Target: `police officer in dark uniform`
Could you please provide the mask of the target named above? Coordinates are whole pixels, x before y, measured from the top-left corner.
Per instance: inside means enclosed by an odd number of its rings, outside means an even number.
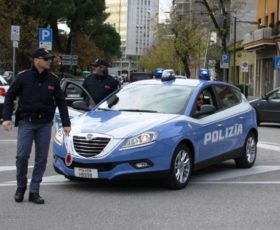
[[[54,115],[56,106],[58,106],[65,134],[68,136],[71,130],[67,106],[63,93],[60,87],[59,78],[49,71],[54,56],[43,48],[39,48],[32,54],[33,64],[30,69],[20,72],[9,89],[5,98],[3,116],[3,129],[9,132],[12,128],[12,117],[14,101],[19,95],[18,106],[16,113],[15,126],[18,126],[17,151],[16,161],[17,173],[17,189],[14,197],[16,202],[22,202],[27,184],[27,177],[28,163],[33,141],[35,142],[35,162],[29,190],[29,200],[37,204],[43,204],[44,200],[39,194],[40,185],[46,166],[51,135],[52,122]]]
[[[91,64],[92,68],[92,74],[87,77],[86,78],[83,83],[83,87],[89,92],[93,99],[96,104],[97,104],[107,96],[119,88],[119,82],[112,77],[112,76],[108,75],[108,67],[109,65],[107,61],[103,59],[98,59],[93,63]]]

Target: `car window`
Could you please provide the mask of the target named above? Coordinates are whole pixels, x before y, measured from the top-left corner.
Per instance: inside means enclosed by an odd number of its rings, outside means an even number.
[[[7,86],[8,84],[4,78],[0,77],[0,86]]]
[[[217,105],[212,88],[211,87],[207,87],[200,91],[197,96],[196,99],[195,103],[193,107],[193,111],[192,116],[198,118],[200,118],[213,114],[213,112],[199,114],[202,112],[201,109],[201,108],[206,106],[204,105],[209,105],[213,106],[214,109],[217,110]]]
[[[120,91],[101,104],[98,108],[101,109],[110,109],[122,111],[136,111],[165,113],[176,114],[181,114],[185,111],[186,105],[193,89],[193,87],[189,86],[173,86],[171,87],[167,85],[127,85]]]
[[[222,105],[222,109],[228,108],[236,105],[240,103],[241,103],[242,98],[241,94],[239,90],[234,88],[230,86],[218,85],[216,85],[215,88]]]
[[[75,85],[71,83],[67,84],[67,85],[65,89],[65,97],[70,98],[82,97],[82,89],[76,85]]]
[[[274,92],[270,95],[269,95],[268,99],[272,101],[279,102],[280,102],[280,89]]]

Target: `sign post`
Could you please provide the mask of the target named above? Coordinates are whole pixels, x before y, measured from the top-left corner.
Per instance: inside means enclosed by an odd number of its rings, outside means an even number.
[[[229,67],[229,63],[230,57],[228,53],[226,53],[222,55],[220,63],[220,68],[224,69],[223,70],[223,81],[225,81],[226,83],[227,79],[226,74],[226,69],[230,68]]]
[[[39,28],[39,48],[44,48],[48,50],[52,50],[52,45],[53,33],[51,28]]]
[[[16,70],[15,71],[16,63],[16,48],[18,48],[18,43],[20,39],[20,26],[16,25],[12,25],[11,28],[11,40],[13,44],[13,82],[15,79],[15,72]]]
[[[241,63],[241,70],[243,77],[244,84],[243,85],[243,92],[245,96],[246,94],[246,75],[248,74],[249,70],[249,65],[247,60],[243,60]]]

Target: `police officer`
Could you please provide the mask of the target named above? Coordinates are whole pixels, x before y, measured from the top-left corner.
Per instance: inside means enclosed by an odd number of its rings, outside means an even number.
[[[43,204],[44,200],[39,194],[39,189],[46,166],[51,135],[51,129],[56,106],[57,105],[59,110],[65,135],[69,135],[71,129],[68,111],[64,95],[60,87],[59,80],[53,73],[49,72],[54,56],[43,48],[36,49],[32,56],[33,65],[30,69],[23,71],[17,75],[16,79],[9,89],[5,98],[3,116],[3,129],[9,132],[12,128],[12,117],[14,101],[19,95],[18,106],[16,113],[15,126],[18,126],[17,151],[16,161],[17,173],[17,189],[14,197],[16,202],[22,202],[27,184],[27,177],[28,163],[33,141],[35,142],[35,162],[31,181],[29,189],[29,200],[37,204]]]
[[[112,77],[113,76],[108,75],[108,67],[109,65],[107,61],[103,59],[98,59],[93,63],[91,64],[92,68],[92,74],[87,77],[84,81],[83,83],[83,87],[89,92],[93,99],[96,104],[97,104],[107,96],[111,93],[118,89],[119,85],[119,82]]]

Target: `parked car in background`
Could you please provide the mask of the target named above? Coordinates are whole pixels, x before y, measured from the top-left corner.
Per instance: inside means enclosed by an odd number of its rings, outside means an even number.
[[[130,75],[130,80],[128,81],[133,82],[141,80],[152,79],[153,79],[153,74],[145,72],[132,72]]]
[[[5,96],[9,88],[9,85],[7,81],[1,76],[0,77],[0,120],[2,117],[3,108]]]
[[[280,87],[279,87],[267,93],[261,98],[250,101],[250,104],[254,107],[256,111],[257,121],[258,125],[262,122],[279,122],[280,124]]]

